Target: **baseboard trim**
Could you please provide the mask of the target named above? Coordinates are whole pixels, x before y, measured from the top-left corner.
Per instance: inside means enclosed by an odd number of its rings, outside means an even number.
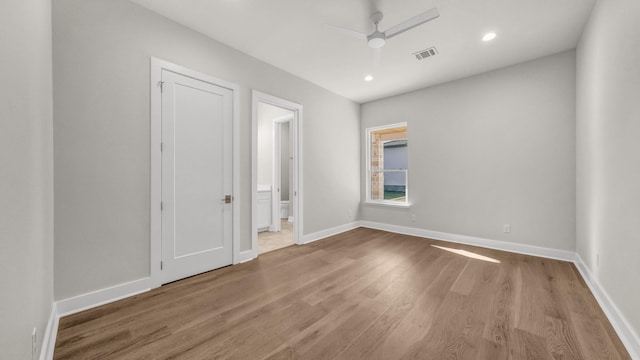
[[[623,315],[583,262],[579,255],[571,251],[553,249],[455,234],[367,221],[356,221],[303,236],[303,245],[361,227],[426,238],[482,247],[523,254],[573,262],[611,323],[632,358],[640,360],[640,339]],[[59,301],[53,304],[51,312],[43,340],[41,351],[40,360],[49,360],[53,358],[58,327],[59,318],[148,291],[152,288],[150,278],[143,278],[138,280],[110,287]],[[257,257],[254,251],[248,250],[238,254],[235,264],[251,261]]]
[[[302,244],[307,244],[324,238],[342,233],[348,231],[355,229],[361,226],[360,222],[356,221],[327,229],[317,232],[309,234],[304,235],[302,240]]]
[[[535,256],[560,260],[573,262],[576,266],[585,281],[632,358],[640,360],[640,337],[636,333],[608,295],[593,276],[578,254],[571,251],[560,250],[480,238],[468,236],[400,226],[366,221],[360,221],[360,226],[390,232],[458,243]]]
[[[52,360],[54,353],[58,329],[59,321],[61,317],[73,314],[142,293],[150,290],[151,278],[145,278],[125,283],[58,301],[53,303],[50,316],[44,336],[39,360]]]
[[[236,264],[244,263],[255,259],[257,256],[256,251],[250,250],[245,250],[247,251],[240,252],[237,257],[236,261],[233,263]]]
[[[138,280],[121,284],[62,300],[57,302],[57,310],[60,317],[69,315],[99,306],[132,296],[149,291],[152,288],[151,283],[151,278],[143,278]]]
[[[640,338],[630,325],[622,313],[611,299],[607,293],[592,274],[583,261],[579,254],[576,254],[575,261],[575,265],[593,294],[600,306],[603,310],[632,358],[640,360]]]
[[[43,341],[41,347],[40,355],[39,360],[48,360],[53,359],[59,319],[57,312],[57,307],[56,303],[53,303],[45,332],[43,336]]]
[[[58,301],[54,305],[56,309],[55,315],[58,317],[66,316],[132,296],[149,291],[153,287],[151,284],[151,278],[147,277],[129,282],[94,291]],[[360,227],[358,222],[354,222],[303,236],[303,242],[304,244]],[[243,263],[254,259],[258,256],[254,250],[249,250],[238,253],[235,264]]]
[[[574,261],[575,257],[575,252],[548,248],[509,242],[448,233],[416,228],[407,227],[367,221],[360,221],[360,225],[363,227],[391,232],[445,241],[494,249],[498,250],[542,257],[566,261]]]

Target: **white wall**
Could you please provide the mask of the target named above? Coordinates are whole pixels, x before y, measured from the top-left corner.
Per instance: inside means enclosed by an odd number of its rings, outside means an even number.
[[[586,265],[636,332],[640,335],[640,239],[638,230],[640,219],[640,2],[633,0],[611,0],[597,2],[577,49],[577,251]]]
[[[357,212],[359,200],[359,145],[357,140],[359,131],[359,106],[355,103],[217,42],[125,0],[55,0],[53,6],[54,58],[55,213],[55,298],[60,299],[146,277],[149,273],[149,59],[153,56],[238,84],[240,88],[240,206],[241,250],[249,250],[251,243],[251,88],[304,105],[303,139],[304,143],[304,232],[308,234],[349,222],[347,211]],[[344,194],[329,203],[325,200],[338,193]],[[329,139],[334,146],[326,146]]]
[[[0,145],[0,242],[0,359],[23,360],[31,359],[31,336],[33,328],[37,328],[38,349],[39,351],[53,302],[53,225],[52,133],[51,2],[47,0],[3,0],[0,15]]]
[[[361,211],[364,220],[565,250],[575,250],[575,53],[570,51],[453,82],[361,105],[361,135],[364,140],[364,128],[408,121],[409,181],[410,210],[362,204]],[[511,224],[511,234],[502,232],[504,223]],[[417,221],[411,222],[410,215],[415,213]],[[362,178],[366,177],[363,165]]]

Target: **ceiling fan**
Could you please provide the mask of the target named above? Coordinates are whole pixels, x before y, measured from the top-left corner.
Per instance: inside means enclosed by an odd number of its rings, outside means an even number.
[[[433,8],[429,10],[408,19],[388,29],[384,32],[380,31],[378,27],[384,16],[382,12],[376,11],[369,17],[376,29],[370,34],[363,33],[358,31],[332,25],[325,25],[331,30],[357,38],[366,40],[368,45],[372,50],[372,65],[378,65],[380,61],[380,49],[385,45],[387,40],[416,27],[439,17],[439,12],[437,8]]]

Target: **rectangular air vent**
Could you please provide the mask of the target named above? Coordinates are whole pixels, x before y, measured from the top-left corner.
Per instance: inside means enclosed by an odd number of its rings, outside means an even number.
[[[429,48],[424,50],[422,50],[413,54],[418,60],[422,60],[429,57],[437,55],[438,53],[437,49],[434,47]]]

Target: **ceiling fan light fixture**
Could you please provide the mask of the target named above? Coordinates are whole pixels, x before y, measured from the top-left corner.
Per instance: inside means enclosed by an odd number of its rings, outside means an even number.
[[[376,31],[368,37],[368,44],[370,48],[380,48],[384,46],[386,42],[386,40],[384,36],[385,35],[381,33]]]
[[[497,34],[494,32],[489,32],[485,34],[482,39],[484,42],[488,42],[491,41],[496,38]]]

